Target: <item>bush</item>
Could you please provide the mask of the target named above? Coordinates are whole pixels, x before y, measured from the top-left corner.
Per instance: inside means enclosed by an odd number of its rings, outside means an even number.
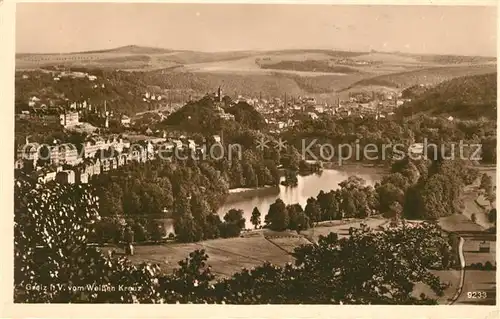
[[[484,270],[493,270],[494,268],[494,267],[490,261],[488,261],[484,264],[483,269]]]

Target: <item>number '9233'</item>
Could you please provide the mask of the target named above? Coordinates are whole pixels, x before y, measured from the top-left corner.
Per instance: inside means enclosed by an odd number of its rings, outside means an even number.
[[[467,292],[467,298],[472,299],[486,299],[487,297],[487,293],[483,291],[475,291],[471,292]]]

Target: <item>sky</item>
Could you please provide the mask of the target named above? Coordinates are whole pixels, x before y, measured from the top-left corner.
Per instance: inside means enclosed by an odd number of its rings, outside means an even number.
[[[300,49],[334,49],[356,51],[365,51],[369,50],[445,54],[496,56],[496,6],[385,6],[233,4],[100,3],[19,3],[16,10],[16,53],[59,53],[106,49],[128,45],[150,46],[174,49],[205,51]]]

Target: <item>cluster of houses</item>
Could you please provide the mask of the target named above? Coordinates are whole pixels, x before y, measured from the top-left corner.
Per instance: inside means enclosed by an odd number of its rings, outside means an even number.
[[[170,158],[176,149],[183,152],[203,152],[203,148],[196,144],[194,140],[182,136],[178,139],[168,139],[164,137],[152,137],[140,140],[133,144],[128,140],[120,136],[112,136],[105,138],[98,136],[91,136],[78,148],[72,144],[55,142],[53,146],[30,142],[26,139],[26,144],[19,146],[15,163],[15,169],[21,170],[26,168],[33,173],[39,182],[46,183],[54,180],[64,184],[87,183],[91,177],[117,168],[126,165],[131,162],[144,162],[157,158],[160,152]],[[214,143],[221,143],[221,136],[216,135],[212,137]]]
[[[90,81],[95,81],[97,80],[97,76],[88,74],[89,73],[83,72],[73,72],[64,71],[57,73],[53,72],[53,80],[56,81],[60,81],[61,78],[86,78]]]

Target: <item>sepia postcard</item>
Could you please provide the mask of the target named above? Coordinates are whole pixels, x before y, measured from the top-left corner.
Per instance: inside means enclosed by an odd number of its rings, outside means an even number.
[[[5,39],[2,60],[5,65],[2,127],[13,155],[4,160],[6,187],[4,234],[13,267],[6,282],[9,304],[5,317],[55,315],[69,303],[73,315],[106,309],[93,315],[151,317],[155,313],[177,317],[332,317],[435,318],[500,318],[497,296],[497,215],[496,211],[497,153],[497,2],[468,3],[410,2],[401,3],[307,2],[209,3],[155,2],[5,2],[0,5]],[[175,304],[166,308],[129,308],[121,304]],[[282,305],[278,308],[243,307],[231,308],[226,305]],[[29,308],[27,304],[59,304],[46,307]],[[306,308],[295,305],[326,306]]]

